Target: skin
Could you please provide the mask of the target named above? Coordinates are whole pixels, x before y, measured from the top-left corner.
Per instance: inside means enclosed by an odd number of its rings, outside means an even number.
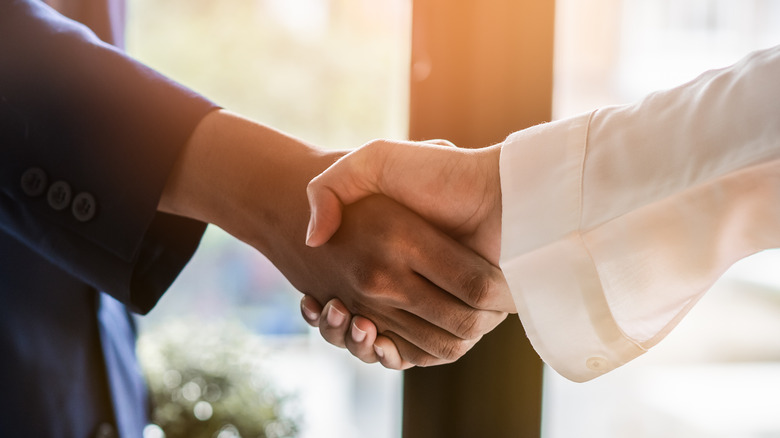
[[[310,182],[307,190],[312,212],[307,233],[307,244],[314,247],[325,244],[344,223],[342,215],[345,207],[370,195],[381,193],[403,204],[483,256],[496,267],[500,258],[501,196],[499,173],[500,145],[481,149],[458,149],[430,143],[375,140],[348,154]],[[345,315],[343,319],[352,318],[349,326],[327,315],[334,309],[344,310],[338,299],[327,303],[324,309],[315,301],[304,297],[301,304],[303,317],[310,325],[319,327],[323,337],[332,344],[347,348],[353,355],[367,362],[380,361],[388,368],[403,369],[411,364],[402,348],[377,333],[370,317]],[[482,303],[507,312],[515,312],[514,304],[507,288],[482,298]]]
[[[307,193],[312,212],[307,235],[307,244],[316,247],[326,242],[340,226],[342,208],[372,194],[383,194],[406,206],[478,252],[496,266],[500,260],[501,196],[499,173],[500,145],[479,149],[460,149],[427,142],[414,142],[375,140],[349,153],[309,183]],[[503,303],[509,311],[512,304],[508,301]]]
[[[481,336],[502,321],[506,315],[496,304],[483,298],[502,294],[507,287],[500,270],[487,260],[391,199],[381,196],[368,196],[343,211],[340,229],[331,235],[328,242],[315,248],[304,244],[309,216],[306,188],[309,181],[345,154],[321,151],[300,140],[226,111],[218,110],[207,115],[196,128],[172,172],[158,206],[159,210],[215,224],[265,254],[296,288],[308,296],[307,300],[321,312],[321,304],[338,298],[338,305],[331,303],[324,314],[338,328],[338,313],[362,315],[374,322],[368,328],[361,318],[354,324],[367,330],[359,345],[382,333],[386,347],[396,349],[406,360],[402,365],[433,365],[453,361],[465,354]],[[327,323],[322,335],[333,334]],[[354,348],[364,356],[366,347]]]

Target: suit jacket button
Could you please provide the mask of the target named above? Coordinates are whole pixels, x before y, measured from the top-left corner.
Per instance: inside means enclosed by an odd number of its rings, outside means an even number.
[[[114,427],[108,423],[101,423],[96,429],[94,434],[94,438],[117,438],[117,434]]]
[[[69,206],[71,201],[72,193],[70,185],[63,181],[57,181],[50,186],[47,195],[47,200],[50,207],[58,211],[63,210]]]
[[[92,194],[85,192],[81,192],[74,197],[72,207],[72,214],[79,222],[86,222],[90,220],[95,216],[97,208],[97,202]]]
[[[48,179],[46,174],[41,168],[33,167],[25,171],[21,179],[21,187],[23,192],[30,197],[36,197],[42,195],[46,190]]]

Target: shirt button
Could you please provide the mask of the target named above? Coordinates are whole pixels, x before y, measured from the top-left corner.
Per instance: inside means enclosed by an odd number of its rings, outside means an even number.
[[[593,371],[597,371],[602,372],[606,371],[608,364],[606,359],[602,357],[592,357],[586,360],[586,364],[587,368]]]
[[[50,186],[47,195],[47,201],[51,208],[58,211],[62,210],[68,207],[70,203],[72,195],[71,188],[69,184],[63,181],[57,181]]]
[[[86,222],[90,220],[95,216],[97,209],[97,203],[93,195],[86,192],[78,193],[73,200],[72,211],[73,216],[80,222]]]
[[[96,429],[94,434],[94,438],[117,438],[116,432],[114,428],[111,424],[107,423],[101,423]]]
[[[30,197],[36,197],[41,195],[46,191],[47,181],[48,179],[46,174],[41,168],[33,167],[24,172],[21,179],[21,187],[23,192]]]

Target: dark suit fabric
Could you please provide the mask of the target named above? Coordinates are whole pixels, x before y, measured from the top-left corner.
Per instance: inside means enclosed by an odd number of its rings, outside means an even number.
[[[215,107],[211,102],[152,71],[96,37],[88,28],[68,19],[39,2],[28,0],[0,0],[0,435],[19,437],[91,437],[103,422],[114,425],[123,437],[140,436],[145,418],[146,395],[134,356],[134,328],[125,307],[140,313],[149,312],[195,251],[206,224],[157,212],[156,207],[167,177],[182,147],[203,116]],[[31,169],[43,178],[33,191],[28,183]]]

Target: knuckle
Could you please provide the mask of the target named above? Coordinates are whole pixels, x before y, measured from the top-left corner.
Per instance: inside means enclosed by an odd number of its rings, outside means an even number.
[[[373,149],[382,148],[385,143],[386,145],[386,140],[382,139],[372,139],[366,143],[360,148],[363,149]]]
[[[416,366],[421,367],[429,367],[439,365],[445,362],[438,358],[426,353],[420,352],[422,353],[415,354],[413,358],[407,360],[412,363]]]
[[[419,367],[429,367],[437,365],[438,363],[436,362],[434,357],[427,355],[420,355],[420,357],[415,360],[409,361]]]
[[[354,274],[356,284],[360,291],[365,292],[372,292],[377,289],[380,289],[383,281],[382,274],[378,268],[371,264],[363,264],[355,267]]]
[[[369,297],[373,300],[377,300],[381,302],[394,301],[398,300],[398,294],[394,294],[393,279],[391,275],[380,267],[373,265],[365,265],[356,269],[354,275],[357,289],[361,296]]]
[[[493,287],[495,282],[492,275],[484,272],[474,271],[470,271],[463,274],[460,279],[464,290],[466,292],[467,304],[477,309],[486,309],[491,304],[493,297]]]
[[[443,345],[438,356],[442,359],[449,361],[453,361],[457,360],[467,353],[470,349],[473,344],[469,340],[457,339],[448,342]]]
[[[406,360],[420,367],[424,367],[429,366],[432,358],[428,355],[418,352],[411,353],[406,353]]]
[[[467,315],[459,321],[455,335],[462,339],[474,339],[479,337],[484,334],[487,321],[487,312],[472,309],[468,311]]]
[[[369,157],[381,152],[381,150],[384,146],[385,142],[383,139],[373,139],[364,144],[359,148],[355,151],[351,152],[353,160],[357,160],[359,164],[364,165],[369,158]]]

